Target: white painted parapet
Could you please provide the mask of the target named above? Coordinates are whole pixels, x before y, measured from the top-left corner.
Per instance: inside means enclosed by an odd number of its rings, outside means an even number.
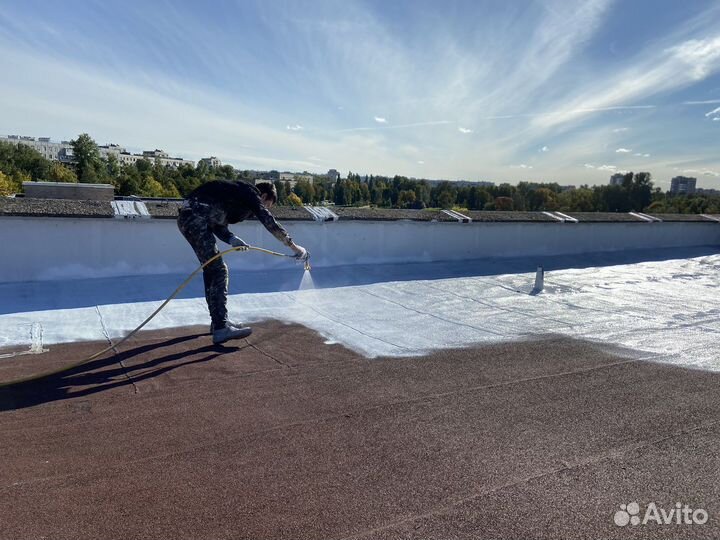
[[[366,263],[421,262],[527,256],[557,255],[635,249],[720,245],[720,223],[714,221],[692,222],[611,222],[607,223],[527,222],[483,222],[345,221],[334,222],[288,221],[283,223],[295,241],[310,250],[313,267]],[[128,220],[88,218],[12,217],[4,216],[0,218],[0,282],[8,282],[190,272],[197,266],[197,260],[172,219]],[[252,245],[287,252],[256,220],[230,227],[236,234]],[[288,264],[287,260],[251,252],[227,257],[227,263],[234,269],[278,268]]]

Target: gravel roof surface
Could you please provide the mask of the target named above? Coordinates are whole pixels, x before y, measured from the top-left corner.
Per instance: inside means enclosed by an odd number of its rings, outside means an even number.
[[[93,201],[58,199],[40,199],[0,197],[0,215],[19,216],[52,217],[113,217],[114,215],[110,201]]]
[[[71,217],[114,217],[110,201],[73,200],[65,199],[43,199],[0,197],[0,216]],[[437,209],[426,209],[422,210],[402,209],[342,207],[331,206],[327,208],[342,220],[393,221],[403,220],[420,221],[456,222],[456,219]],[[500,211],[465,211],[460,213],[470,217],[474,222],[540,222],[553,223],[558,221],[542,212]],[[645,221],[626,213],[576,212],[565,212],[565,214],[587,223],[613,222],[644,223]],[[183,201],[168,201],[146,200],[145,204],[152,218],[175,219]],[[279,221],[314,221],[312,216],[304,207],[276,206],[271,209],[273,214]],[[647,214],[669,222],[707,222],[712,220],[696,214]]]

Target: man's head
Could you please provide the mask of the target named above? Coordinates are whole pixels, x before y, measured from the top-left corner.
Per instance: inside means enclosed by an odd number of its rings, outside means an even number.
[[[277,191],[275,187],[272,183],[268,182],[263,182],[255,185],[255,187],[260,191],[260,196],[263,203],[265,207],[269,208],[273,206],[277,201]]]

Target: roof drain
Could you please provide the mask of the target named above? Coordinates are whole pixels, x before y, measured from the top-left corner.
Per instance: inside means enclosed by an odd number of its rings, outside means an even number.
[[[329,221],[336,221],[340,218],[333,212],[325,207],[308,206],[304,206],[305,210],[307,210],[313,217],[314,221],[320,221],[324,222]]]
[[[472,222],[471,218],[454,210],[448,210],[444,209],[442,212],[451,217],[455,219],[459,222],[468,223]]]
[[[38,322],[34,322],[31,326],[31,344],[29,350],[24,351],[8,353],[0,355],[0,358],[10,358],[23,355],[30,355],[41,354],[49,351],[49,349],[44,349],[42,340],[43,330],[42,325]]]
[[[116,200],[111,202],[115,217],[119,219],[150,219],[151,217],[144,202],[140,201],[126,200]]]
[[[536,272],[535,283],[533,288],[530,294],[535,295],[539,294],[544,288],[544,269],[542,266],[538,266]]]

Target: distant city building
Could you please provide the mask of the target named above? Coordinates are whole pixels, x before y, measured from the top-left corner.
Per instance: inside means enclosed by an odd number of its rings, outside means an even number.
[[[695,193],[698,194],[716,196],[720,195],[720,190],[709,188],[696,188],[696,189]]]
[[[696,190],[696,185],[697,179],[690,177],[678,176],[671,179],[671,184],[670,193],[675,195],[682,194],[694,194]]]
[[[313,182],[313,176],[308,174],[301,174],[295,173],[283,172],[279,174],[279,180],[283,182],[289,182],[291,189],[296,185],[298,181],[306,181],[312,184]]]
[[[625,177],[625,173],[614,173],[610,178],[609,186],[610,185],[623,185],[623,182]]]
[[[26,145],[31,147],[41,154],[44,158],[53,161],[58,161],[62,163],[71,163],[73,160],[73,153],[72,146],[69,141],[54,142],[48,137],[41,137],[37,138],[33,137],[13,135],[6,137],[0,137],[0,141]]]
[[[110,155],[114,155],[120,162],[120,154],[123,153],[127,154],[127,150],[119,145],[111,143],[104,145],[99,145],[98,148],[100,154],[102,158],[107,159]]]
[[[222,164],[220,160],[216,157],[212,156],[207,158],[203,158],[199,160],[199,163],[203,163],[209,166],[210,167],[218,168],[222,166]]]
[[[335,169],[330,169],[327,174],[327,177],[332,181],[337,181],[340,177],[340,173]]]
[[[6,137],[0,137],[0,141],[22,144],[32,147],[46,159],[67,164],[74,163],[74,157],[72,145],[69,141],[55,142],[51,141],[49,137],[33,137],[13,135]],[[98,145],[100,156],[106,159],[110,155],[115,155],[121,164],[132,164],[142,159],[147,159],[151,161],[158,159],[161,164],[175,168],[184,164],[196,165],[193,161],[169,157],[167,153],[161,150],[144,151],[142,155],[128,153],[126,149],[116,144]]]

